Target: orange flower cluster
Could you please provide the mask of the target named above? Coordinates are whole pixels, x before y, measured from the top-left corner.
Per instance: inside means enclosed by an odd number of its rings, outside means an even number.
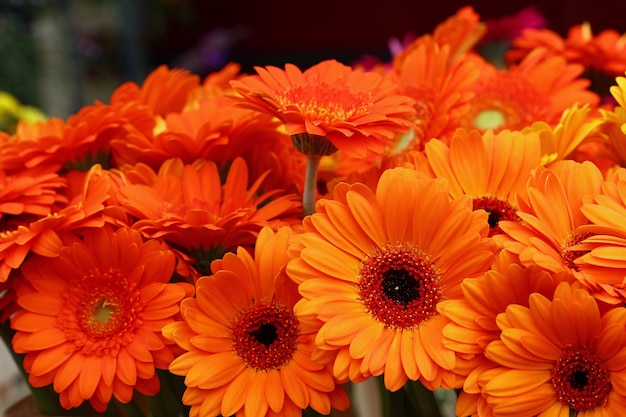
[[[172,382],[180,384],[179,409],[161,409],[164,415],[215,416],[300,416],[306,410],[324,414],[350,409],[352,389],[379,376],[383,390],[408,405],[424,400],[413,392],[456,391],[456,415],[478,417],[621,416],[626,413],[626,81],[626,62],[617,58],[624,40],[609,33],[590,38],[581,25],[560,48],[538,28],[513,39],[510,65],[501,69],[479,54],[476,47],[487,28],[471,7],[464,7],[429,33],[415,39],[390,62],[369,69],[328,59],[304,70],[292,64],[254,68],[257,74],[244,74],[235,62],[203,79],[182,69],[156,68],[141,85],[126,83],[114,91],[108,104],[96,101],[65,120],[54,118],[32,124],[21,122],[14,133],[0,134],[0,222],[0,322],[11,327],[13,351],[24,356],[23,366],[33,387],[51,387],[65,410],[89,404],[97,412],[153,415],[157,398]],[[591,68],[616,75],[609,91],[595,91],[586,75]],[[304,201],[313,201],[314,213],[307,212]],[[610,93],[611,104],[599,99]]]

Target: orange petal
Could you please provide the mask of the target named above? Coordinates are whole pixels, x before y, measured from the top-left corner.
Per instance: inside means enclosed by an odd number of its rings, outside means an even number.
[[[231,416],[239,412],[243,406],[248,395],[248,391],[251,385],[255,383],[256,372],[249,370],[243,370],[230,384],[224,394],[221,407],[221,414],[225,416]]]

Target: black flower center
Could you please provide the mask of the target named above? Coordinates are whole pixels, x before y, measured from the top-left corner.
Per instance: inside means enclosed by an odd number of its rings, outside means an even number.
[[[265,323],[258,326],[260,327],[249,334],[254,337],[256,341],[262,344],[266,347],[268,347],[276,340],[278,336],[276,326],[272,324]]]
[[[490,197],[481,197],[473,200],[473,210],[482,209],[488,213],[488,222],[490,229],[489,235],[492,236],[496,234],[503,233],[499,226],[499,222],[503,220],[520,221],[520,219],[512,205],[506,201]]]
[[[404,306],[408,305],[411,301],[418,299],[420,296],[420,288],[419,281],[414,278],[406,269],[390,269],[382,274],[383,276],[382,283],[383,291],[388,298],[394,302]]]
[[[582,232],[580,233],[573,233],[566,244],[562,247],[561,256],[564,262],[564,266],[565,266],[574,270],[579,271],[579,267],[575,262],[576,259],[584,255],[590,251],[583,250],[571,250],[570,247],[574,246],[579,244],[592,235],[587,232]]]
[[[552,383],[558,400],[570,407],[571,410],[588,410],[604,406],[612,389],[609,370],[603,360],[587,347],[579,348],[570,347],[564,350],[561,358],[556,361],[552,371]]]
[[[437,313],[436,304],[443,299],[443,292],[439,284],[440,274],[425,253],[416,248],[405,245],[390,245],[386,248],[380,249],[363,261],[360,271],[359,296],[364,307],[371,315],[375,319],[389,327],[400,329],[410,329],[414,328]]]
[[[569,377],[569,382],[571,387],[579,391],[583,389],[588,385],[589,381],[589,375],[587,371],[583,369],[579,369],[572,372],[572,373]]]
[[[292,309],[278,302],[272,300],[268,303],[258,302],[252,304],[249,309],[243,311],[233,325],[232,332],[232,341],[234,350],[247,366],[258,371],[266,371],[280,368],[291,360],[297,347],[300,333],[299,321],[295,316]]]

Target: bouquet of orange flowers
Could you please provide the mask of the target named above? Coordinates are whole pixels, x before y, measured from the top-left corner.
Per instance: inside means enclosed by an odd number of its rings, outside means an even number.
[[[295,65],[257,67],[254,74],[244,74],[235,62],[203,79],[183,69],[158,67],[139,85],[130,81],[115,89],[108,104],[96,101],[68,118],[18,124],[15,132],[0,133],[0,214],[4,228],[0,241],[0,319],[4,336],[25,374],[42,411],[58,414],[128,416],[239,416],[360,415],[365,408],[379,415],[444,416],[450,403],[456,416],[622,416],[626,411],[626,82],[626,39],[610,30],[594,36],[585,24],[573,28],[566,39],[540,26],[511,35],[502,69],[479,53],[489,28],[471,7],[464,7],[429,33],[397,45],[392,61],[347,65],[331,59],[302,70]],[[612,80],[605,92],[590,80]]]

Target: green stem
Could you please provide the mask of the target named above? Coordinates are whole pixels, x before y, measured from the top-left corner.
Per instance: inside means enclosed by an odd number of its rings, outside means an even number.
[[[185,406],[182,402],[182,396],[184,392],[184,378],[172,374],[167,371],[161,370],[157,370],[161,384],[161,390],[154,396],[146,397],[151,413],[151,417],[180,417],[188,415],[189,411],[189,407]]]
[[[418,381],[409,381],[404,385],[404,390],[416,411],[417,411],[419,417],[441,417],[440,409],[436,398],[434,392],[424,387],[422,383]]]
[[[106,416],[120,416],[120,411],[122,412],[124,417],[145,417],[144,411],[132,400],[128,403],[122,403],[114,399],[109,405]],[[108,414],[112,412],[117,414]],[[114,407],[115,404],[118,407]]]
[[[306,161],[306,166],[304,186],[302,199],[302,203],[304,216],[310,215],[315,212],[315,202],[317,186],[317,174],[321,156],[312,155],[308,155]]]

